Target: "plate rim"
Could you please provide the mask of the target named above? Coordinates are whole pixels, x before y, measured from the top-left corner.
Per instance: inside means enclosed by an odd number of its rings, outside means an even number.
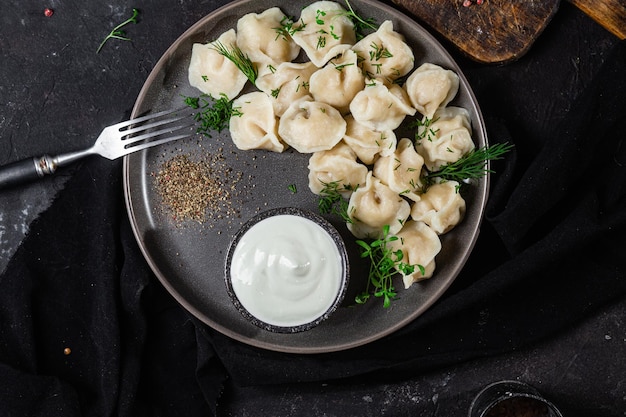
[[[476,226],[472,231],[471,239],[464,243],[465,250],[463,256],[455,261],[459,263],[460,267],[453,277],[440,286],[427,303],[417,306],[412,313],[386,329],[349,342],[337,343],[331,346],[297,347],[268,342],[243,335],[213,320],[185,298],[164,275],[157,266],[143,241],[137,222],[136,210],[131,198],[130,169],[132,154],[123,157],[122,172],[124,201],[132,231],[143,257],[160,283],[176,301],[190,313],[206,325],[228,337],[245,344],[266,350],[286,353],[309,354],[329,353],[347,350],[368,344],[388,336],[413,322],[441,298],[460,274],[472,253],[478,239],[485,214],[486,205],[489,198],[491,181],[489,171],[476,186],[481,188],[477,191],[478,197],[474,203],[480,204],[476,221]],[[396,18],[407,19],[428,37],[427,41],[436,45],[439,53],[456,65],[455,71],[460,78],[463,85],[467,87],[466,94],[476,110],[476,119],[472,119],[473,131],[480,131],[485,146],[489,144],[484,118],[479,104],[468,80],[456,61],[436,37],[415,17],[386,3],[372,0],[352,0],[380,10]],[[138,116],[150,86],[160,74],[160,70],[174,53],[179,45],[205,25],[213,18],[248,3],[254,3],[254,0],[235,0],[219,7],[205,15],[183,32],[166,50],[155,64],[145,81],[136,99],[130,117]],[[490,166],[489,160],[486,167]]]

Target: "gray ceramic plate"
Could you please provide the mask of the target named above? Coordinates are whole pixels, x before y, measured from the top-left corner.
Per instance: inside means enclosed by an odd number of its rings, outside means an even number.
[[[443,248],[437,258],[437,267],[434,277],[405,290],[398,280],[399,298],[384,310],[379,299],[370,300],[366,305],[354,306],[352,302],[355,294],[363,289],[366,281],[365,264],[359,259],[353,238],[337,218],[327,217],[343,234],[350,252],[351,266],[350,286],[343,305],[327,320],[312,330],[296,334],[282,334],[265,331],[247,321],[231,303],[226,291],[223,276],[224,257],[231,238],[242,223],[262,210],[291,205],[316,212],[318,199],[308,190],[307,165],[309,156],[290,151],[280,154],[257,151],[239,151],[232,145],[228,131],[209,138],[199,137],[126,156],[124,163],[124,189],[129,217],[139,245],[148,263],[160,281],[176,300],[206,324],[228,336],[245,343],[270,350],[299,353],[314,353],[335,351],[352,348],[381,338],[403,327],[418,317],[442,295],[461,271],[476,241],[488,190],[488,177],[465,189],[467,212],[463,222],[443,238]],[[225,164],[243,175],[236,185],[238,191],[231,201],[238,214],[202,224],[195,222],[176,223],[165,210],[155,184],[154,175],[168,159],[181,152],[195,158],[208,154],[223,156]],[[189,29],[170,47],[156,65],[141,91],[133,111],[134,115],[147,111],[178,107],[183,103],[182,96],[196,96],[200,93],[188,85],[187,72],[193,42],[210,42],[225,31],[236,26],[237,19],[249,12],[260,12],[277,4],[287,15],[298,17],[302,7],[310,4],[310,0],[242,0],[233,2],[211,13]],[[416,66],[424,62],[431,62],[455,70],[461,78],[460,92],[452,104],[467,108],[471,114],[474,139],[478,147],[485,145],[487,140],[480,110],[467,81],[452,58],[430,34],[413,20],[395,9],[374,0],[352,0],[351,4],[360,16],[373,17],[379,22],[390,19],[414,49]],[[293,183],[298,191],[294,194],[289,188]]]

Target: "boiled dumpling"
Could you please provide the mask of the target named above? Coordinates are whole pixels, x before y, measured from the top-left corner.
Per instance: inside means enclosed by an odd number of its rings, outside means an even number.
[[[355,120],[371,129],[380,131],[397,129],[407,115],[414,115],[416,111],[410,104],[409,99],[405,91],[398,84],[393,84],[388,87],[379,80],[371,80],[363,90],[357,93],[350,105],[350,110]]]
[[[283,140],[299,152],[306,153],[332,149],[344,136],[346,128],[346,122],[338,110],[325,103],[314,101],[308,96],[291,104],[284,114],[280,117],[278,134]]]
[[[424,63],[419,67],[407,78],[406,82],[403,86],[409,97],[412,105],[425,117],[432,118],[436,110],[441,107],[445,107],[457,94],[459,87],[459,77],[455,72],[443,68],[437,65],[429,63]]]
[[[272,97],[272,102],[276,115],[280,117],[292,103],[303,97],[309,95],[309,80],[311,76],[318,68],[310,62],[302,63],[296,63],[286,62],[281,64],[270,73],[264,75],[258,78],[256,84],[259,89]]]
[[[232,61],[225,57],[216,50],[215,45],[219,43],[227,47],[236,44],[236,34],[233,28],[220,36],[216,41],[207,44],[193,43],[191,58],[188,70],[188,78],[191,85],[204,93],[214,97],[218,97],[223,94],[232,99],[238,95],[242,90],[247,80],[247,78],[237,67]]]
[[[360,57],[362,61],[361,66],[368,77],[381,79],[388,84],[409,73],[412,69],[414,65],[414,55],[411,48],[405,43],[404,38],[401,34],[393,30],[393,24],[389,19],[380,25],[377,31],[363,38],[352,48]]]
[[[410,265],[415,265],[414,273],[407,275],[403,274],[403,281],[405,288],[409,287],[415,282],[432,277],[436,266],[435,258],[441,249],[441,242],[438,235],[425,223],[412,220],[408,220],[400,232],[395,235],[400,238],[389,243],[389,247],[394,251],[401,250],[403,253],[403,262]],[[421,269],[417,266],[423,267],[423,274]]]
[[[233,101],[233,107],[239,111],[240,115],[235,115],[230,118],[229,130],[233,141],[237,148],[244,150],[255,149],[264,149],[276,152],[281,152],[287,147],[280,140],[277,133],[278,119],[274,114],[270,99],[265,93],[257,91],[240,96]]]
[[[336,58],[331,60],[324,68],[320,69],[313,74],[310,79],[310,91],[315,100],[327,103],[335,107],[343,114],[349,113],[349,105],[356,94],[364,88],[365,84],[365,77],[358,65],[356,52],[349,50],[345,50],[341,55]]]
[[[422,184],[420,178],[424,161],[423,157],[416,152],[413,143],[410,139],[404,138],[398,142],[396,150],[393,154],[379,158],[374,165],[373,172],[375,176],[397,193],[414,201],[420,200],[420,193],[422,189]]]
[[[256,64],[260,74],[269,72],[271,67],[277,67],[280,63],[291,61],[297,57],[300,50],[300,48],[287,33],[283,33],[278,37],[277,30],[287,18],[281,10],[277,7],[272,7],[259,14],[253,13],[246,14],[237,21],[237,45],[241,50],[252,62]]]
[[[351,48],[357,40],[353,22],[346,15],[346,10],[336,2],[328,1],[317,1],[302,9],[298,25],[294,25],[293,39],[305,52],[308,57],[316,66],[321,68],[332,58]]]
[[[427,224],[438,234],[443,234],[449,231],[461,221],[464,215],[466,206],[465,201],[459,193],[459,183],[455,181],[447,181],[432,185],[428,189],[426,193],[422,194],[421,199],[412,206],[411,215],[412,220],[421,221]]]
[[[338,184],[338,189],[345,198],[349,198],[353,191],[365,185],[365,181],[368,173],[367,167],[357,161],[356,155],[348,145],[341,141],[331,150],[316,152],[310,157],[308,166],[309,170],[309,187],[312,192],[319,195],[326,186],[334,182]]]
[[[393,130],[375,131],[359,123],[350,115],[345,117],[347,125],[346,132],[343,139],[353,150],[361,161],[365,164],[369,165],[373,164],[378,157],[393,154],[396,148],[397,139]]]
[[[471,137],[471,126],[468,110],[458,107],[445,107],[436,111],[430,123],[424,123],[418,129],[418,135],[421,139],[416,142],[416,150],[424,157],[425,165],[430,172],[435,171],[445,164],[456,162],[475,147]]]
[[[350,197],[348,209],[348,215],[352,222],[347,222],[347,227],[356,238],[371,238],[376,239],[382,237],[384,226],[389,226],[389,233],[394,234],[400,231],[410,214],[410,207],[409,203],[374,176],[370,170],[367,176],[365,187],[359,187]]]

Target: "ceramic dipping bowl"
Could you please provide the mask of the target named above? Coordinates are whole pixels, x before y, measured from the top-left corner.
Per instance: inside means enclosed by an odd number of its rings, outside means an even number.
[[[233,237],[225,258],[225,280],[227,291],[234,305],[241,314],[253,324],[267,331],[283,333],[297,333],[311,329],[327,319],[340,305],[345,295],[349,279],[349,263],[344,241],[332,224],[317,214],[294,207],[285,207],[264,211],[247,221]]]

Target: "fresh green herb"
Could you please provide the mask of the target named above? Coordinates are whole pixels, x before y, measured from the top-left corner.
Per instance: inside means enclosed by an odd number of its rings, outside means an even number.
[[[221,94],[219,99],[215,99],[209,95],[204,94],[198,97],[184,97],[184,103],[188,106],[195,110],[199,110],[194,116],[195,120],[199,121],[201,125],[197,128],[197,132],[205,135],[211,137],[210,132],[215,131],[219,132],[228,127],[231,117],[239,117],[243,115],[239,108],[234,108],[233,103],[225,94]]]
[[[328,183],[321,181],[323,187],[319,194],[320,198],[318,202],[318,208],[321,214],[336,214],[343,220],[348,223],[353,222],[349,215],[348,210],[349,203],[341,194],[342,191],[355,191],[351,185],[343,185],[338,181],[333,181]]]
[[[256,66],[244,52],[239,47],[231,45],[230,49],[217,40],[214,44],[214,49],[219,53],[234,63],[239,70],[240,70],[254,85],[258,76],[258,71]]]
[[[305,88],[303,89],[308,89],[309,87],[309,82],[305,81],[302,81],[304,82],[298,84],[296,87],[296,93],[300,91],[300,87]],[[296,79],[300,78],[299,75]]]
[[[500,143],[475,149],[471,151],[455,162],[446,164],[439,168],[437,171],[429,172],[423,177],[424,182],[426,186],[430,185],[438,179],[446,181],[456,181],[460,184],[467,180],[476,179],[483,177],[489,173],[494,173],[487,166],[488,161],[492,161],[502,159],[502,155],[510,151],[515,146],[508,143]]]
[[[297,192],[297,188],[295,184],[290,184],[288,187],[289,191],[290,191],[294,194],[298,193]]]
[[[317,10],[316,13],[316,17],[315,19],[317,24],[320,25],[324,25],[325,23],[326,22],[322,19],[325,15],[326,17],[326,12],[325,12],[321,10]]]
[[[369,52],[370,61],[378,61],[384,58],[389,58],[393,57],[393,55],[388,49],[378,45],[374,42],[373,41],[369,48],[372,48]]]
[[[195,110],[196,109],[200,108],[200,101],[201,97],[192,97],[186,96],[188,97],[184,97],[184,103],[188,106]]]
[[[431,142],[435,139],[439,129],[434,129],[430,126],[439,119],[433,119],[426,117],[422,120],[417,119],[409,125],[409,129],[416,129],[415,138],[415,143],[418,147],[420,145],[422,140],[426,139]]]
[[[365,37],[364,32],[369,29],[375,31],[379,28],[374,18],[363,18],[358,15],[354,10],[348,0],[345,0],[348,9],[345,13],[345,16],[351,20],[353,24],[356,35],[357,40],[363,39]]]
[[[344,67],[351,66],[355,64],[353,63],[347,63],[345,64],[334,65],[333,63],[335,69],[339,71],[340,72],[342,71]]]
[[[301,21],[301,24],[298,26],[294,26],[295,23],[292,17],[284,16],[280,22],[280,26],[273,28],[277,33],[276,40],[280,37],[286,40],[290,37],[294,35],[295,33],[304,29],[306,25]]]
[[[386,224],[383,228],[382,237],[369,243],[362,240],[355,241],[361,248],[361,258],[369,258],[370,265],[366,289],[355,297],[356,304],[363,304],[368,301],[371,295],[378,297],[383,299],[383,307],[387,309],[397,294],[393,284],[393,277],[399,272],[405,275],[409,275],[414,273],[416,266],[424,274],[424,268],[419,265],[411,265],[403,262],[404,255],[401,249],[394,250],[387,245],[392,242],[396,241],[400,238],[389,234],[390,226]]]
[[[138,9],[132,8],[132,16],[128,19],[121,23],[115,27],[113,29],[104,39],[100,44],[96,52],[98,54],[106,42],[110,39],[116,39],[126,41],[132,40],[128,36],[127,38],[125,31],[122,30],[123,27],[131,23],[138,23],[138,17],[139,13]]]
[[[278,88],[271,90],[271,96],[274,98],[278,98],[279,92],[280,94],[281,87],[278,87]]]
[[[316,47],[316,49],[321,49],[325,47],[326,43],[326,37],[324,36],[319,36],[318,39]]]

